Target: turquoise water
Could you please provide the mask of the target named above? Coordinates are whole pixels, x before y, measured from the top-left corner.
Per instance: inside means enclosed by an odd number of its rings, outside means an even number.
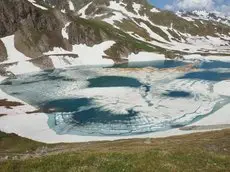
[[[174,82],[172,81],[183,82],[185,85],[191,82],[191,86],[197,82],[210,84],[210,90],[214,83],[230,78],[230,72],[227,71],[223,72],[214,69],[222,68],[229,69],[230,67],[229,63],[213,61],[214,62],[203,62],[197,66],[201,71],[189,72],[177,78],[170,80],[151,82],[147,80],[144,83],[134,76],[121,76],[100,74],[100,69],[79,68],[75,68],[63,70],[53,70],[19,76],[15,79],[7,79],[0,84],[0,88],[5,92],[22,100],[38,108],[49,115],[48,125],[58,134],[101,135],[99,136],[116,135],[126,135],[141,134],[166,130],[172,128],[184,126],[204,117],[204,114],[199,114],[195,117],[178,123],[178,118],[171,118],[166,112],[170,113],[173,106],[159,104],[162,101],[176,102],[181,99],[188,100],[194,100],[194,103],[201,100],[205,102],[214,100],[209,94],[205,95],[202,93],[194,93],[189,90],[185,90],[177,85],[173,88],[168,89],[166,85]],[[171,68],[188,64],[180,61],[156,61],[158,62],[135,63],[127,65],[120,65],[115,67],[128,68],[126,67],[141,68],[146,67]],[[222,102],[217,102],[212,111],[212,112],[222,107],[225,103],[229,102],[229,98],[221,97],[220,100],[225,100]],[[132,95],[132,91],[127,93],[125,92],[131,89],[134,94],[140,94],[143,101],[140,103],[134,99],[141,99]],[[152,115],[152,113],[161,112],[162,107],[164,110],[164,117]],[[115,88],[120,89],[122,93],[110,91]],[[180,108],[185,105],[181,104],[174,104]],[[159,106],[155,106],[158,102]],[[152,109],[158,110],[156,112]]]
[[[185,64],[190,64],[182,61],[172,60],[160,60],[158,61],[154,61],[138,62],[133,62],[125,64],[119,64],[112,67],[115,68],[137,68],[152,67],[161,69],[166,68],[172,68],[187,65]]]
[[[188,73],[178,79],[196,79],[203,80],[216,81],[220,81],[225,80],[230,78],[230,72],[226,72],[222,73],[224,72],[210,71],[200,71],[196,72],[192,72]]]
[[[89,88],[94,87],[140,87],[142,84],[137,79],[133,78],[126,77],[114,76],[100,76],[102,77],[93,78],[88,80],[89,84],[88,86]]]
[[[202,69],[210,69],[221,68],[225,68],[229,69],[230,67],[230,62],[219,61],[213,60],[215,61],[205,61],[199,64],[198,67]]]
[[[184,91],[173,91],[167,90],[167,93],[164,93],[161,95],[165,96],[178,98],[176,97],[190,97],[191,95],[191,93]]]

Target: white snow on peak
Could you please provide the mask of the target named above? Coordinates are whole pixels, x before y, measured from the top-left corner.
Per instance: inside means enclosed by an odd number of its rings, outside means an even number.
[[[178,11],[175,13],[176,15],[189,21],[194,21],[193,19],[212,21],[214,21],[229,25],[230,25],[230,17],[226,16],[222,13],[217,11],[213,11],[211,12],[203,10],[194,10],[189,13],[185,11]]]
[[[37,4],[35,0],[27,0],[35,6],[43,10],[49,10],[45,7]]]
[[[140,10],[142,6],[143,5],[138,4],[135,2],[133,2],[133,5],[132,5],[134,9],[134,10],[138,15]]]
[[[177,11],[175,14],[179,17],[180,17],[188,21],[194,21],[194,19],[192,19],[192,18],[187,16],[183,16],[183,13],[181,11]]]
[[[196,15],[204,17],[204,18],[208,19],[209,13],[207,11],[203,10],[195,10],[194,12],[193,10],[193,14],[197,14]]]
[[[169,36],[170,39],[172,37],[167,30],[168,30],[168,28],[163,26],[160,26],[156,25],[152,22],[151,21],[147,15],[143,15],[143,16],[138,13],[139,14],[135,14],[131,12],[127,11],[128,10],[124,7],[127,6],[122,2],[110,1],[110,6],[109,4],[108,8],[113,10],[116,11],[112,13],[115,15],[111,17],[103,20],[104,21],[110,24],[114,24],[115,21],[121,21],[125,18],[129,18],[130,19],[139,26],[141,27],[144,26],[148,33],[149,31],[150,36],[153,36],[153,38],[158,39],[165,42],[165,41],[161,36],[156,33],[155,33],[148,27],[142,23],[142,25],[135,21],[135,18],[141,19],[145,21],[150,23],[152,25],[158,27]],[[134,3],[136,10],[139,9],[140,6],[139,5]],[[130,35],[136,38],[137,37],[131,34]]]
[[[69,0],[68,4],[69,2],[69,9],[72,11],[76,10],[75,9],[72,1],[70,0]]]
[[[110,1],[110,5],[107,7],[109,8],[116,11],[120,11],[120,12],[124,14],[122,15],[125,15],[129,17],[137,17],[137,15],[131,12],[127,11],[128,10],[124,7],[127,5],[122,2],[119,2],[119,3],[115,1]],[[139,16],[139,13],[138,14]]]
[[[160,12],[158,9],[153,7],[150,11],[154,13],[156,13]]]

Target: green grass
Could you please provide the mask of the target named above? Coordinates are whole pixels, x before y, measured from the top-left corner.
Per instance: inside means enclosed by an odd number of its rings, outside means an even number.
[[[1,165],[0,169],[7,171],[22,171],[26,172],[35,171],[51,171],[55,172],[70,171],[100,171],[109,172],[130,171],[134,172],[145,171],[207,171],[226,171],[230,170],[230,156],[225,156],[217,155],[197,149],[193,149],[189,151],[182,151],[178,150],[174,151],[155,150],[153,149],[148,151],[137,153],[71,153],[67,153],[56,155],[46,157],[37,159],[33,159],[20,162],[21,161],[9,161]]]
[[[113,27],[113,26],[102,21],[96,20],[87,20],[79,18],[74,18],[75,22],[71,24],[75,24],[75,28],[79,27],[90,28],[93,32],[95,36],[96,43],[100,43],[107,40],[113,40],[117,43],[104,53],[108,54],[107,55],[114,59],[119,59],[124,53],[124,51],[127,51],[127,53],[138,52],[142,51],[153,52],[159,52],[159,50],[163,52],[163,49],[158,47],[153,47],[152,45],[134,38],[128,34],[120,30]]]
[[[230,171],[230,130],[223,130],[221,131],[203,133],[159,139],[141,139],[123,140],[111,142],[99,142],[85,143],[65,144],[47,145],[21,138],[15,135],[8,135],[1,132],[1,151],[6,153],[10,150],[12,154],[16,150],[21,152],[26,151],[29,147],[36,149],[44,145],[48,147],[47,155],[34,156],[33,158],[28,158],[17,160],[9,160],[0,162],[0,171],[18,171],[29,172],[34,171],[39,172],[48,171],[52,172],[73,171],[89,171],[110,172],[130,171],[134,172],[145,171],[223,171]],[[22,144],[25,146],[20,146]]]
[[[37,142],[24,138],[18,137],[17,135],[13,134],[5,134],[7,133],[0,132],[0,152],[9,153],[19,153],[35,151],[38,147],[39,147],[47,145],[42,143]]]
[[[143,38],[144,38],[148,41],[152,41],[152,39],[145,29],[142,28],[137,25],[132,21],[130,20],[125,19],[121,22],[117,22],[116,25],[124,31],[128,32],[132,32],[135,33]]]

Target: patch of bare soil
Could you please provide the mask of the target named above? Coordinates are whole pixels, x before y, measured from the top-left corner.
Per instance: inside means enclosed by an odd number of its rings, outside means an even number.
[[[0,107],[4,107],[8,109],[12,109],[12,107],[20,106],[24,105],[22,103],[14,101],[9,101],[6,99],[0,99]]]

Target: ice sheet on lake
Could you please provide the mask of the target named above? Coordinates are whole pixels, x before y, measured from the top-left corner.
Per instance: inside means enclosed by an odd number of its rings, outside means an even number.
[[[144,71],[126,72],[120,71],[120,75],[124,77],[138,79],[143,84],[139,87],[114,87],[88,88],[90,78],[96,78],[105,75],[115,75],[118,70],[98,69],[84,69],[73,70],[56,70],[52,72],[45,72],[34,75],[30,75],[20,76],[16,79],[12,80],[12,84],[2,87],[4,91],[38,107],[52,101],[67,100],[76,99],[76,110],[75,109],[71,112],[65,110],[53,113],[49,115],[49,126],[59,134],[94,135],[131,135],[164,130],[177,126],[181,126],[189,124],[198,117],[205,116],[215,110],[216,103],[217,104],[225,99],[220,95],[213,91],[213,82],[209,81],[182,79],[177,79],[181,74],[168,75],[168,72],[147,72],[141,73]],[[165,95],[169,91],[181,91],[188,92],[191,96],[171,97]],[[78,99],[88,100],[91,104],[86,104],[81,106],[77,104]],[[64,108],[54,104],[55,105],[50,109],[61,109]],[[98,115],[86,117],[91,113],[97,114],[98,111]],[[158,74],[158,78],[153,76]]]

